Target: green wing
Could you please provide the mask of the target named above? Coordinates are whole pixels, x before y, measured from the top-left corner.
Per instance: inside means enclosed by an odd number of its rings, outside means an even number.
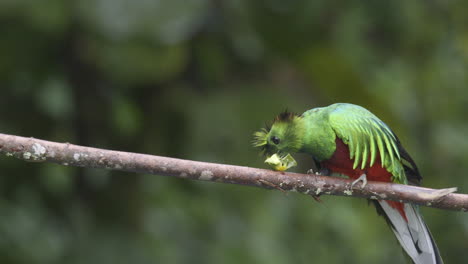
[[[336,104],[331,106],[329,117],[329,121],[332,128],[336,134],[344,143],[348,145],[350,153],[350,158],[354,160],[353,169],[359,168],[362,169],[373,166],[376,160],[377,154],[380,154],[381,163],[393,176],[392,181],[407,184],[407,179],[405,173],[407,166],[403,165],[400,153],[400,145],[398,139],[387,125],[377,117],[369,111],[359,106],[350,104]]]

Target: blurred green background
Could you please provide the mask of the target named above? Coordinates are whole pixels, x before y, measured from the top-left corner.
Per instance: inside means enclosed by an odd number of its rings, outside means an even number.
[[[75,1],[45,0],[0,0],[0,132],[90,146],[205,161],[265,168],[263,160],[251,146],[251,134],[285,108],[300,113],[308,109],[337,102],[349,102],[365,106],[391,126],[418,164],[425,178],[423,185],[436,188],[458,186],[461,192],[468,193],[468,88],[468,1],[329,1],[231,0],[87,0]],[[324,204],[315,203],[310,197],[252,188],[111,171],[72,168],[51,164],[33,164],[6,157],[0,157],[0,263],[393,263],[404,262],[402,250],[385,222],[365,200],[323,196]],[[468,256],[468,214],[421,208],[426,220],[447,263],[466,263]],[[302,157],[299,173],[311,168],[311,158]]]

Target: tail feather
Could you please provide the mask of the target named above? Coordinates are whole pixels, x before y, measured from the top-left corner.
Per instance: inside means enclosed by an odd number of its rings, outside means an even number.
[[[403,204],[404,215],[386,201],[379,201],[375,203],[379,212],[385,217],[395,235],[403,248],[415,264],[443,264],[439,251],[429,230],[415,206],[411,204]]]

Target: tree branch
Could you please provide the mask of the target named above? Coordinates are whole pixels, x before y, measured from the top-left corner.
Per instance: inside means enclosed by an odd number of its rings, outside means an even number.
[[[351,189],[351,180],[337,177],[281,172],[247,167],[201,162],[164,157],[79,146],[66,143],[59,143],[4,134],[0,134],[0,153],[27,161],[36,162],[51,162],[67,166],[107,169],[169,176],[188,179],[246,185],[269,189],[275,188],[286,191],[295,191],[310,195],[332,195],[358,197],[372,199],[389,200],[412,203],[435,208],[466,212],[468,208],[468,194],[455,194],[456,188],[440,189],[432,189],[406,185],[369,181],[365,188],[360,189],[360,184]]]

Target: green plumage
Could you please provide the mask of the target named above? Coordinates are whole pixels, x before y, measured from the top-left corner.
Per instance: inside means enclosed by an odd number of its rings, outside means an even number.
[[[271,129],[265,129],[255,134],[255,146],[261,147],[268,153],[280,153],[301,152],[311,154],[319,161],[330,159],[336,149],[335,137],[339,138],[349,147],[350,157],[353,162],[353,169],[372,167],[379,156],[383,167],[387,169],[393,176],[392,181],[407,184],[405,169],[400,152],[399,142],[397,138],[387,125],[365,108],[352,104],[338,103],[326,107],[310,109],[299,116],[283,113],[275,119]],[[280,140],[279,145],[272,142],[274,137]]]
[[[374,166],[376,159],[379,154],[382,166],[388,170],[393,176],[393,181],[406,184],[407,180],[399,151],[397,138],[387,125],[376,116],[366,109],[356,105],[339,103],[329,106],[325,112],[328,112],[329,121],[335,133],[344,143],[348,145],[350,153],[350,158],[354,160],[353,169],[359,168],[363,169]]]
[[[385,123],[365,108],[352,104],[338,103],[325,107],[312,109],[304,112],[301,116],[288,113],[282,113],[275,119],[271,128],[265,129],[255,134],[254,146],[261,147],[265,153],[272,156],[266,162],[276,170],[285,170],[295,164],[289,153],[300,152],[309,154],[325,168],[332,172],[344,174],[357,181],[362,178],[374,181],[391,181],[404,184],[408,183],[419,184],[422,179],[414,162],[406,151],[401,145],[397,137]],[[406,253],[410,256],[414,263],[421,264],[438,264],[442,263],[436,244],[415,205],[389,201],[377,200],[374,204],[386,219]]]

